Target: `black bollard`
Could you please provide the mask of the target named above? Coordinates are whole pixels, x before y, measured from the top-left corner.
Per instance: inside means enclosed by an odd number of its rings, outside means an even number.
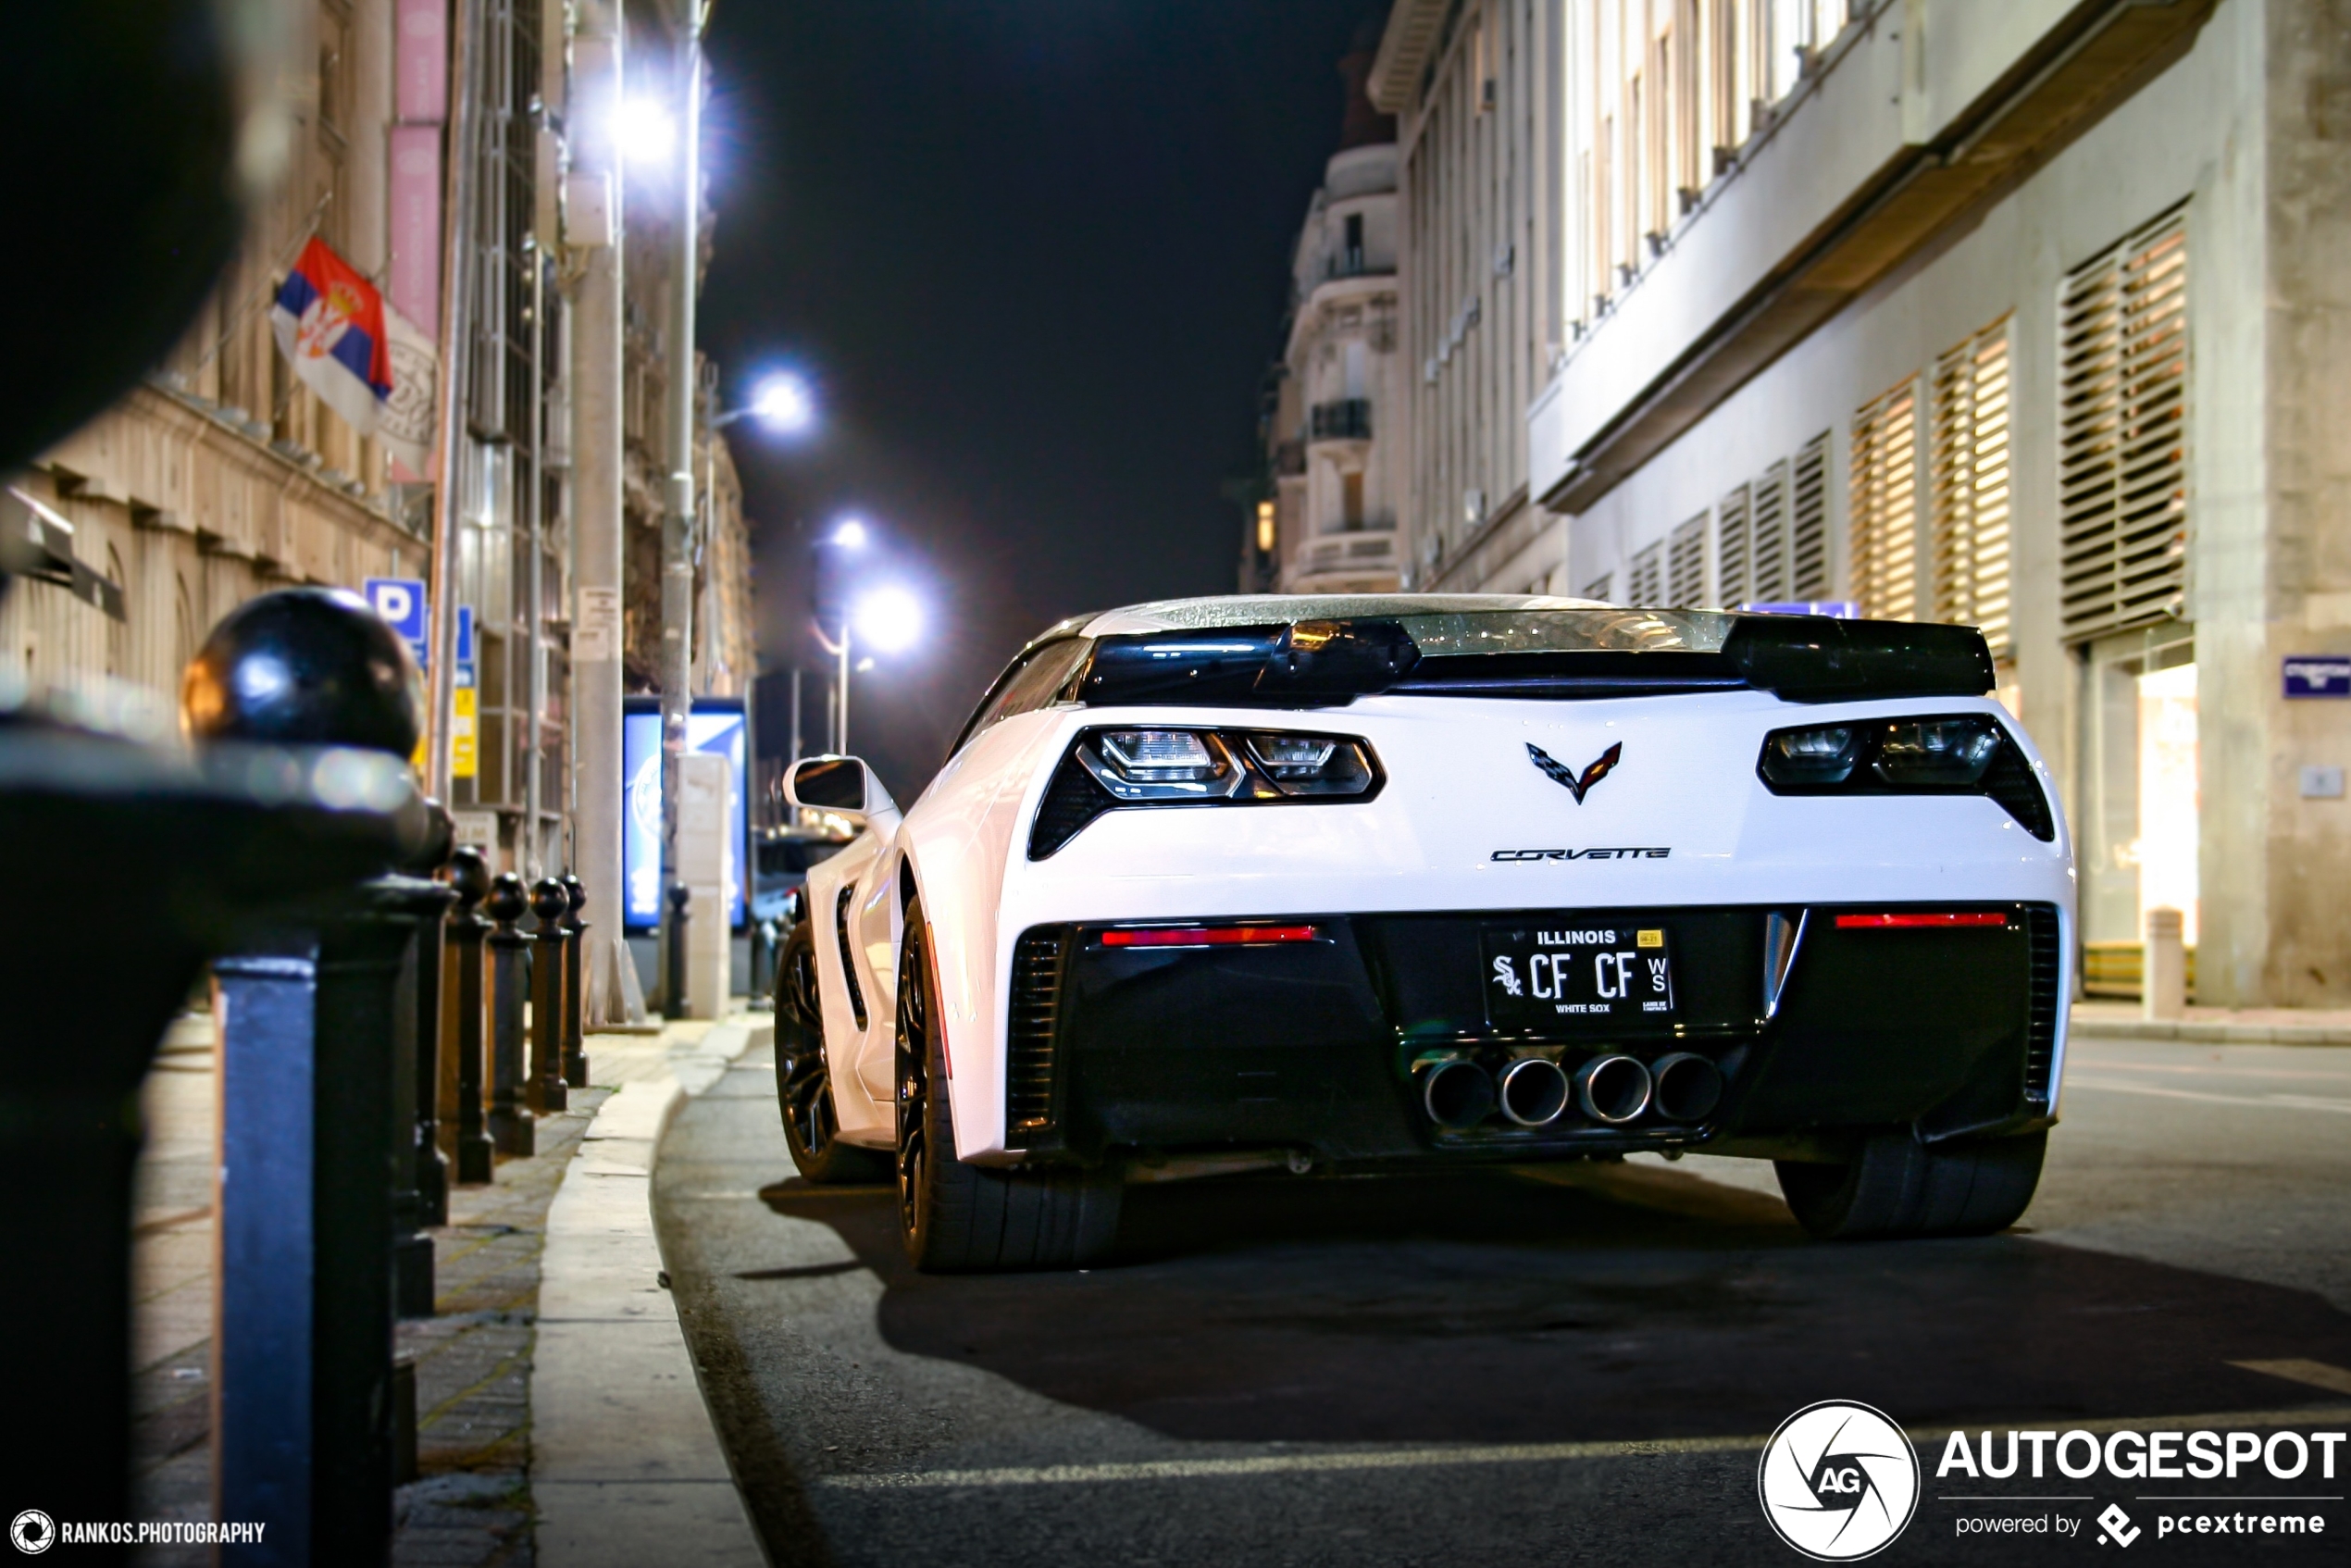
[[[445,914],[454,895],[441,883],[421,880],[446,862],[454,842],[448,814],[437,802],[426,802],[433,836],[402,868],[418,877],[412,894],[417,909],[412,938],[404,954],[394,999],[392,1074],[395,1173],[392,1210],[395,1308],[401,1318],[433,1316],[436,1295],[433,1242],[423,1226],[446,1222],[445,1176],[429,1108],[438,1091],[438,977]]]
[[[529,954],[533,940],[516,927],[529,906],[519,877],[508,871],[494,878],[486,908],[494,927],[491,933],[492,1098],[488,1119],[490,1136],[500,1155],[528,1156],[535,1152],[535,1129],[526,1107],[524,1003],[527,992]]]
[[[421,923],[445,907],[449,892],[429,880],[381,874],[216,964],[219,1113],[215,1216],[218,1238],[212,1416],[215,1517],[268,1522],[263,1541],[229,1548],[224,1558],[239,1563],[382,1562],[392,1539],[395,1198],[406,1186],[413,1235],[413,1063],[400,1059],[404,1012],[414,1015],[410,960]],[[341,742],[405,759],[417,741],[417,673],[393,631],[355,594],[295,589],[251,600],[215,628],[182,686],[188,728],[200,742],[258,739]],[[412,865],[440,851],[419,833],[398,862]]]
[[[690,917],[690,889],[682,883],[674,883],[666,890],[671,911],[665,961],[664,1015],[672,1020],[688,1018],[687,989],[687,933]]]
[[[544,1114],[567,1109],[567,1089],[564,1070],[564,1036],[563,1003],[566,935],[561,922],[571,907],[565,889],[553,878],[542,878],[531,888],[530,907],[536,922],[532,935],[530,1103],[534,1112]]]
[[[589,1086],[589,1064],[584,1047],[583,981],[585,961],[585,933],[589,927],[581,916],[589,895],[578,877],[568,874],[560,879],[568,896],[569,912],[563,925],[566,932],[564,987],[565,1076],[568,1088],[583,1089]]]
[[[415,1123],[413,1153],[420,1225],[445,1226],[448,1222],[449,1162],[441,1148],[439,1136],[443,1002],[442,985],[447,941],[445,908],[420,923],[414,960],[415,1052],[413,1087]],[[412,864],[410,869],[419,875],[445,870],[450,862],[454,844],[445,832],[437,836],[439,853],[427,867]],[[438,823],[447,823],[447,811],[437,803],[429,803]],[[456,893],[451,889],[447,902],[454,904]]]
[[[448,919],[448,964],[454,976],[457,1020],[454,1042],[457,1070],[455,1151],[456,1179],[460,1185],[481,1185],[492,1181],[494,1145],[486,1129],[484,1019],[485,1015],[483,944],[491,925],[478,911],[492,887],[486,861],[479,851],[469,846],[457,849],[451,860],[449,884],[456,899],[456,912]]]

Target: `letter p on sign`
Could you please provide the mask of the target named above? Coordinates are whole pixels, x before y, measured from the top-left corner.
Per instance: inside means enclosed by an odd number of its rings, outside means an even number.
[[[426,583],[421,579],[370,578],[364,582],[364,593],[370,605],[382,617],[422,660],[427,638],[426,613]]]

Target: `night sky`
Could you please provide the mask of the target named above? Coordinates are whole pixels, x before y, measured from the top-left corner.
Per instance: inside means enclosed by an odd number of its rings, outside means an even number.
[[[762,368],[789,364],[815,382],[825,413],[822,434],[796,447],[773,444],[747,421],[732,433],[753,522],[763,666],[762,750],[784,751],[786,668],[823,659],[809,635],[812,538],[847,512],[865,516],[878,534],[861,580],[911,586],[933,609],[924,642],[852,679],[851,748],[874,763],[903,803],[925,784],[989,680],[1022,642],[1061,616],[1142,599],[1233,591],[1242,517],[1221,487],[1251,468],[1258,389],[1279,344],[1290,246],[1340,128],[1345,91],[1336,65],[1384,0],[864,0],[852,6],[723,0],[708,38],[714,95],[708,138],[717,246],[703,303],[702,335],[736,401]],[[821,690],[811,677],[805,737],[821,750]]]

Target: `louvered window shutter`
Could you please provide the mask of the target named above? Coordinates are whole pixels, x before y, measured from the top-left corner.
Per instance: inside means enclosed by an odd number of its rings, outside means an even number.
[[[1828,523],[1827,505],[1829,432],[1823,431],[1806,444],[1794,458],[1791,473],[1790,537],[1792,598],[1802,603],[1825,599],[1829,593]]]
[[[1917,397],[1915,381],[1907,380],[1856,412],[1853,421],[1850,467],[1852,594],[1865,617],[1914,619],[1917,607]]]
[[[1612,602],[1613,574],[1605,574],[1585,586],[1580,595],[1584,599],[1604,603]]]
[[[1635,607],[1658,607],[1661,603],[1664,585],[1662,579],[1662,541],[1652,543],[1635,554],[1630,563],[1628,588],[1628,603]]]
[[[2161,621],[2183,613],[2188,531],[2186,249],[2185,211],[2177,211],[2068,275],[2060,300],[2060,516],[2062,539],[2061,625],[2065,639],[2076,641]]]
[[[1996,659],[2012,653],[2010,610],[2010,389],[2009,322],[2004,319],[1937,357],[1932,381],[1930,524],[1934,618],[1979,627]]]
[[[1676,528],[1671,535],[1668,554],[1668,579],[1666,603],[1673,607],[1695,607],[1706,601],[1705,566],[1707,518],[1702,515]]]
[[[1748,489],[1743,485],[1727,493],[1717,505],[1715,516],[1719,604],[1733,608],[1752,599]]]
[[[1786,602],[1788,594],[1786,505],[1787,463],[1775,463],[1750,485],[1752,601],[1767,604]]]

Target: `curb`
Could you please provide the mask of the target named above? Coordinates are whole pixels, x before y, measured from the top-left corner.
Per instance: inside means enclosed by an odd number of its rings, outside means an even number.
[[[2275,1025],[2184,1020],[2149,1020],[2132,1018],[2085,1018],[2076,1014],[2071,1021],[2069,1034],[2075,1039],[2146,1040],[2236,1044],[2263,1044],[2298,1046],[2351,1046],[2351,1027],[2312,1025]]]
[[[603,1104],[567,1167],[548,1213],[529,1400],[531,1417],[530,1484],[537,1512],[536,1561],[546,1568],[632,1568],[661,1562],[763,1568],[765,1561],[704,1403],[671,1294],[660,1282],[662,1264],[651,1208],[651,1175],[660,1139],[685,1101],[713,1084],[767,1026],[729,1023],[713,1029],[694,1047],[671,1052],[667,1075],[625,1085]]]

